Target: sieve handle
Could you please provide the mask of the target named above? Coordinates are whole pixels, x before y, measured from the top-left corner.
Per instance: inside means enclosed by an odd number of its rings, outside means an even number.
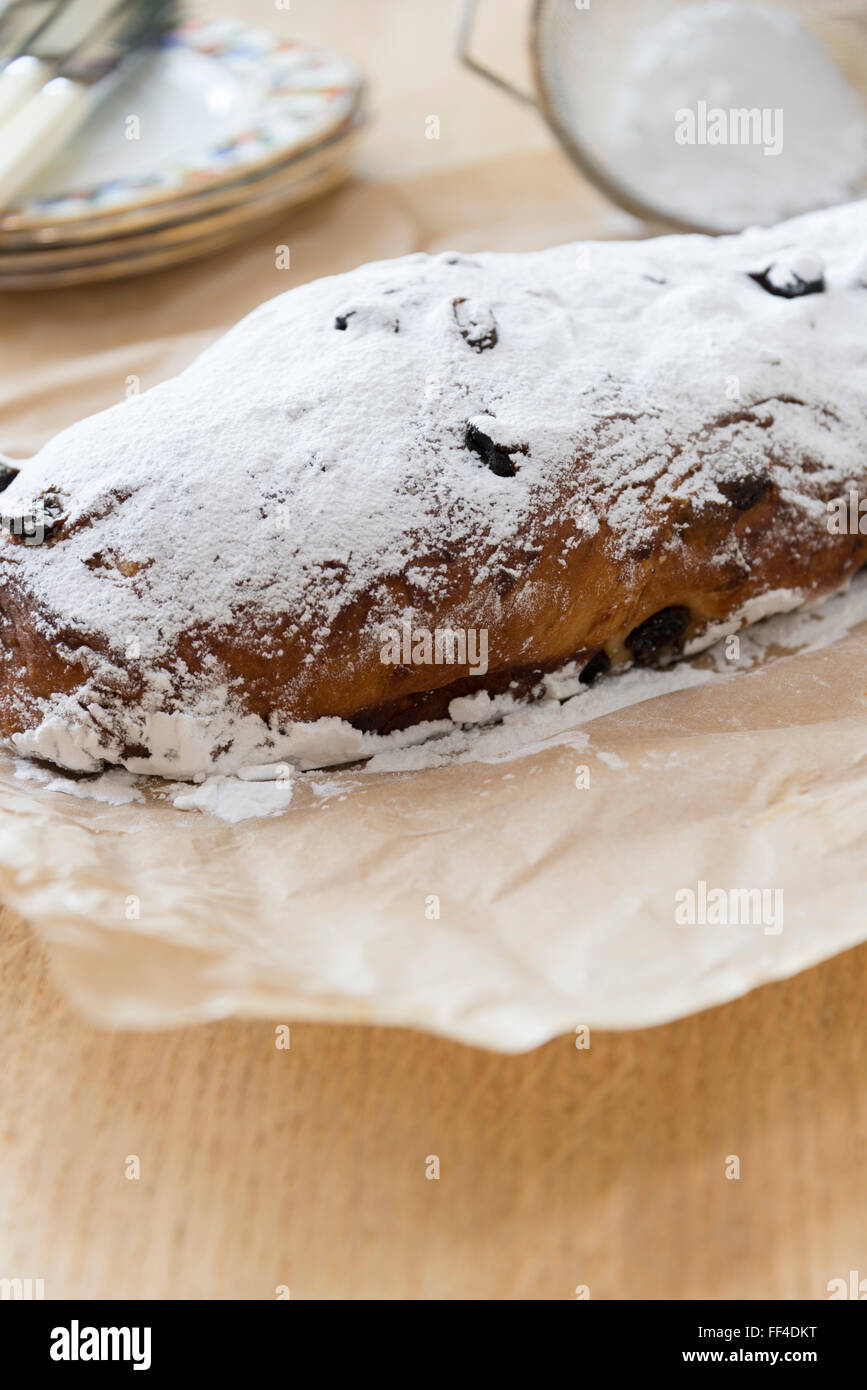
[[[524,103],[535,107],[537,103],[534,96],[519,89],[506,79],[477,61],[470,53],[471,32],[476,13],[477,0],[463,0],[457,40],[457,55],[460,61],[471,70],[480,75],[502,90]]]

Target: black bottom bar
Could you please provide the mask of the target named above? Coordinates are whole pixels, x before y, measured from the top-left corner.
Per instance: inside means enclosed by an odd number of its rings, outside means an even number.
[[[271,1302],[0,1302],[0,1323],[7,1351],[14,1346],[16,1371],[41,1371],[58,1377],[139,1374],[140,1379],[187,1371],[224,1377],[236,1371],[247,1379],[258,1371],[280,1367],[291,1377],[299,1354],[321,1353],[323,1369],[334,1373],[334,1352],[354,1344],[355,1374],[371,1374],[371,1305],[365,1305],[357,1326],[359,1339],[350,1341],[357,1305],[326,1303],[327,1341],[308,1341],[321,1327],[323,1304],[285,1299]],[[591,1370],[665,1372],[680,1367],[701,1372],[710,1365],[730,1370],[755,1366],[770,1369],[808,1367],[826,1374],[858,1366],[867,1327],[862,1308],[840,1306],[851,1299],[823,1302],[604,1302],[580,1301],[545,1326],[545,1355],[558,1332],[565,1332],[576,1373]],[[436,1315],[436,1336],[423,1333],[421,1364],[411,1368],[403,1354],[403,1375],[429,1382],[441,1357],[444,1375],[453,1375],[460,1363],[442,1325],[443,1311]],[[497,1349],[514,1346],[514,1312],[498,1339],[485,1327],[473,1360],[482,1366],[489,1352],[492,1369],[498,1360]],[[460,1322],[459,1306],[470,1306],[474,1320],[480,1317],[479,1304],[450,1304]],[[382,1344],[376,1357],[382,1371],[389,1362]],[[405,1326],[390,1321],[389,1326],[403,1334]]]

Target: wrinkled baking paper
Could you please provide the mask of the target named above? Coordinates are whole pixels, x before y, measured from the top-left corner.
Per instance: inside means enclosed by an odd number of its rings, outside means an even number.
[[[300,1019],[405,1024],[504,1051],[522,1050],[580,1025],[615,1028],[653,1024],[732,998],[764,981],[794,973],[867,937],[864,863],[867,845],[866,621],[824,649],[769,657],[758,665],[619,709],[522,756],[401,773],[344,769],[306,775],[281,816],[232,824],[152,798],[117,807],[55,792],[16,778],[12,759],[0,762],[0,894],[50,942],[58,979],[71,1000],[102,1024],[127,1027],[171,1026],[238,1014],[290,1021]],[[713,925],[710,894],[716,890],[767,890],[752,925]],[[696,895],[693,924],[676,919],[690,908],[685,889]]]
[[[16,777],[14,760],[0,757],[0,895],[48,941],[57,979],[68,997],[99,1024],[121,1027],[167,1027],[240,1014],[287,1022],[304,1019],[407,1025],[502,1051],[519,1051],[581,1026],[622,1028],[658,1023],[732,998],[765,981],[789,975],[867,938],[867,720],[867,612],[860,577],[862,620],[849,630],[830,618],[813,650],[777,651],[696,684],[613,710],[522,755],[411,772],[332,770],[302,779],[282,816],[233,824],[155,798],[118,806],[77,798]],[[106,375],[123,377],[140,360],[174,369],[200,345],[196,304],[207,316],[204,277],[218,274],[227,285],[227,314],[282,287],[227,277],[227,255],[170,279],[185,292],[174,309],[163,278],[108,289],[102,312],[114,304],[141,333],[142,352],[96,345],[91,366],[78,358],[74,375],[90,405],[104,404]],[[408,213],[373,190],[355,188],[324,206],[331,243],[310,209],[298,221],[292,256],[312,274],[431,243]],[[731,905],[738,890],[766,890],[762,920],[750,926],[677,922],[677,910],[706,918],[714,889]],[[37,318],[71,329],[81,291],[51,303],[37,296]],[[164,355],[146,330],[155,324],[155,305],[180,328],[173,350]],[[67,331],[42,378],[47,393],[74,341]],[[19,424],[24,439],[38,418],[39,391],[32,385]],[[261,240],[233,254],[252,272],[264,261]],[[351,251],[335,253],[335,217],[356,236]],[[476,245],[471,227],[452,239],[462,249]],[[359,245],[359,202],[368,215]],[[0,423],[14,426],[7,399]]]

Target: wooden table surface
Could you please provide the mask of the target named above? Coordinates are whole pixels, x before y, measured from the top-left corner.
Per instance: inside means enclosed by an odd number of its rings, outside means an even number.
[[[594,1298],[825,1298],[829,1279],[867,1272],[867,1025],[867,946],[715,1010],[658,1029],[592,1036],[589,1050],[577,1050],[570,1035],[520,1057],[503,1057],[399,1030],[293,1024],[290,1050],[277,1050],[273,1025],[236,1022],[158,1034],[111,1034],[94,1030],[72,1015],[56,994],[34,938],[5,914],[0,965],[3,1058],[0,1277],[43,1278],[47,1298],[273,1299],[282,1284],[298,1299],[571,1299],[583,1284]],[[731,1154],[739,1157],[740,1178],[725,1177]],[[131,1155],[139,1157],[140,1178],[126,1177]],[[439,1157],[440,1178],[427,1178],[431,1154]]]
[[[71,1014],[50,983],[42,951],[22,924],[0,916],[0,1278],[42,1278],[47,1297],[271,1299],[280,1285],[301,1299],[569,1299],[585,1284],[592,1298],[825,1297],[828,1280],[867,1270],[867,946],[721,1008],[656,1030],[594,1036],[588,1051],[566,1036],[529,1055],[505,1058],[403,1031],[293,1024],[289,1051],[276,1049],[273,1025],[233,1023],[149,1035],[99,1033]],[[570,238],[589,199],[535,114],[456,67],[452,53],[458,0],[295,1],[287,12],[267,0],[247,0],[244,15],[299,37],[323,39],[355,55],[370,76],[377,118],[362,150],[362,173],[393,182],[402,217],[417,220],[417,244],[446,236],[458,213],[465,243],[502,245],[505,227],[517,247]],[[175,287],[195,285],[193,270],[152,278],[141,292],[116,286],[85,315],[81,293],[66,300],[80,354],[121,348],[116,381],[153,359],[153,374],[172,370],[161,335]],[[57,361],[59,414],[29,418],[29,380],[15,374],[18,343],[26,342],[26,373],[57,356],[57,309],[45,295],[27,319],[15,298],[5,295],[11,353],[0,382],[3,434],[27,447],[99,401],[73,400],[81,373]],[[525,0],[485,0],[477,50],[498,69],[518,75]],[[184,302],[187,326],[207,340],[218,330],[211,282]],[[236,279],[254,275],[256,248],[238,251]],[[499,187],[509,179],[533,193],[516,201]],[[212,12],[240,12],[236,0],[207,0]],[[249,284],[250,303],[285,286]],[[441,117],[441,139],[424,136],[430,113]],[[730,1154],[740,1158],[740,1179],[726,1179]],[[440,1178],[426,1178],[430,1154],[439,1156]],[[231,252],[214,265],[229,275]],[[125,1176],[135,1155],[141,1176]]]

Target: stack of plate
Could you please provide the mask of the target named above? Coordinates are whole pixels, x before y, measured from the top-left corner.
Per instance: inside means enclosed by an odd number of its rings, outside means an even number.
[[[284,208],[331,189],[348,175],[350,154],[363,119],[361,76],[351,62],[331,52],[284,41],[230,20],[188,24],[166,36],[160,48],[136,60],[125,80],[108,93],[76,138],[0,216],[0,290],[40,288],[136,275],[197,257],[237,240],[248,228]]]

